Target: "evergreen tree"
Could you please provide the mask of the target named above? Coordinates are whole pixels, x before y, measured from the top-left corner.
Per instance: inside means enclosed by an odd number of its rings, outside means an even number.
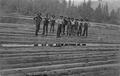
[[[100,2],[97,8],[96,8],[94,13],[95,15],[95,21],[100,22],[102,22],[103,18],[103,15],[101,3]]]
[[[107,21],[109,19],[109,15],[108,4],[106,3],[103,8],[103,17],[104,21]]]
[[[113,8],[110,14],[111,19],[116,19],[117,18],[116,13],[114,9]]]
[[[94,10],[91,6],[92,4],[91,0],[84,0],[84,2],[80,5],[78,7],[74,5],[74,1],[73,0],[69,0],[67,3],[66,0],[0,0],[0,4],[3,9],[9,9],[9,11],[21,13],[27,15],[33,15],[39,12],[39,11],[44,14],[49,13],[51,15],[55,14],[56,15],[60,16],[61,15],[71,17],[78,18],[82,18],[80,17],[85,18],[86,16],[89,20],[93,20],[99,22],[104,22],[102,21],[109,22],[114,22],[118,20],[116,19],[120,19],[120,7],[117,11],[113,10],[109,13],[108,6],[107,2],[105,5],[101,5],[101,1],[103,0],[98,0],[99,2],[99,4],[97,8],[95,9]]]
[[[87,16],[87,4],[85,0],[84,1],[81,7],[81,14],[82,18],[88,17]]]
[[[120,8],[118,8],[117,11],[117,16],[119,20],[120,18]]]
[[[110,23],[118,23],[116,22],[117,20],[117,14],[113,8],[110,14]]]
[[[72,2],[73,1],[69,0],[68,5],[69,9],[71,7],[72,3]]]
[[[92,3],[91,5],[91,0],[89,0],[87,3],[86,12],[87,10],[87,17],[90,19],[94,18],[93,17],[93,11],[94,11],[92,7],[91,8]]]
[[[0,3],[2,9],[3,7],[4,9],[5,5],[7,5],[7,0],[1,0]]]

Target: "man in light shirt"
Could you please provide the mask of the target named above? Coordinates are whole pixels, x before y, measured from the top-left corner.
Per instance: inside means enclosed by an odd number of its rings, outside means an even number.
[[[74,30],[75,22],[74,18],[71,18],[71,34],[74,35]]]
[[[57,38],[61,37],[61,35],[60,37],[61,33],[63,22],[63,16],[60,16],[60,19],[57,20],[58,25],[57,32]]]
[[[71,36],[71,20],[72,19],[68,18],[67,29],[67,36]]]
[[[50,31],[50,32],[54,33],[54,29],[55,23],[55,16],[53,15],[50,22],[51,22],[50,26],[51,24]]]

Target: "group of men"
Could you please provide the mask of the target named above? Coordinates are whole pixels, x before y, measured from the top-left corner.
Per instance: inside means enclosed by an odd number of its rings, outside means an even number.
[[[69,18],[61,16],[59,17],[61,18],[57,19],[56,18],[53,14],[50,18],[48,14],[47,13],[45,17],[42,17],[42,15],[40,12],[35,18],[34,16],[34,20],[36,24],[36,29],[35,34],[37,37],[40,29],[41,22],[43,21],[43,30],[42,35],[47,36],[48,34],[48,27],[50,23],[50,32],[53,33],[55,32],[55,24],[57,24],[58,25],[57,30],[57,38],[58,38],[65,35],[70,36],[86,36],[87,38],[88,34],[88,29],[89,23],[87,18],[83,19],[84,18],[78,19],[76,19],[68,17]]]

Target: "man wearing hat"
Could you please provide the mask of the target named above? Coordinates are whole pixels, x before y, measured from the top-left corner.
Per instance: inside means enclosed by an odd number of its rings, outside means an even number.
[[[67,36],[71,36],[71,34],[72,26],[70,25],[72,25],[71,20],[72,19],[68,18],[67,29]]]
[[[34,19],[36,26],[35,36],[38,36],[38,33],[40,29],[40,25],[42,20],[41,13],[37,14],[37,15],[38,16],[34,17]]]
[[[83,24],[83,19],[81,17],[78,28],[78,32],[77,36],[82,36],[83,27],[84,23]]]
[[[53,15],[50,21],[51,21],[51,22],[50,26],[51,24],[50,28],[50,32],[54,32],[54,28],[55,22],[55,16]]]
[[[48,34],[48,30],[49,18],[47,13],[46,15],[43,22],[43,33],[42,34],[47,36]]]
[[[65,34],[65,29],[68,22],[67,19],[67,17],[64,17],[63,22],[62,30],[63,34],[64,36]]]
[[[61,17],[57,20],[58,25],[57,32],[57,38],[59,38],[61,34],[63,21],[63,16],[59,16]]]
[[[78,19],[75,19],[74,31],[74,35],[77,35],[79,22],[78,23]]]
[[[75,26],[75,22],[74,18],[71,18],[71,33],[73,36],[75,32],[74,28]]]
[[[89,23],[87,18],[86,17],[84,24],[83,36],[86,36],[87,38],[88,34],[88,29]]]

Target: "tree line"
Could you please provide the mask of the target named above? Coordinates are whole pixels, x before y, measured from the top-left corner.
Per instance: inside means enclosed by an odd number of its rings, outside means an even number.
[[[120,8],[118,8],[118,10],[111,9],[113,10],[111,11],[109,11],[109,7],[107,3],[103,5],[103,4],[99,2],[98,8],[97,6],[94,10],[92,7],[92,2],[91,0],[85,1],[81,4],[77,6],[75,6],[73,1],[69,0],[68,2],[65,0],[0,0],[0,5],[2,9],[7,9],[12,12],[18,12],[25,15],[33,15],[39,12],[39,11],[44,14],[48,13],[48,14],[52,15],[56,15],[57,16],[61,15],[69,17],[79,18],[83,18],[87,17],[90,21],[101,22],[112,23],[117,24],[119,19],[120,19]]]

